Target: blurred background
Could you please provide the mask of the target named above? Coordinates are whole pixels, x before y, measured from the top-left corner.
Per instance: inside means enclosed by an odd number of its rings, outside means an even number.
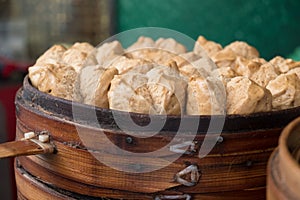
[[[14,140],[15,124],[14,97],[17,90],[22,84],[22,80],[27,73],[27,68],[47,49],[55,43],[73,43],[77,41],[86,41],[96,46],[112,34],[139,27],[147,27],[151,26],[169,28],[185,34],[196,40],[199,35],[203,35],[207,38],[220,43],[224,46],[235,40],[243,40],[256,47],[264,59],[270,59],[276,55],[286,56],[300,61],[300,11],[300,0],[254,0],[248,1],[238,0],[148,0],[35,0],[0,0],[0,143]],[[7,200],[16,198],[14,187],[14,182],[11,159],[0,160],[0,199]]]

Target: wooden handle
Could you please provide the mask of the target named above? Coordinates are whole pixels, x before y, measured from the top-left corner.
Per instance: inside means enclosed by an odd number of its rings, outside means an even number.
[[[6,143],[0,144],[0,159],[3,158],[13,157],[20,156],[33,155],[40,154],[53,153],[54,149],[53,145],[49,143],[43,143],[38,140],[34,139],[30,139],[28,140],[24,140],[8,142]]]

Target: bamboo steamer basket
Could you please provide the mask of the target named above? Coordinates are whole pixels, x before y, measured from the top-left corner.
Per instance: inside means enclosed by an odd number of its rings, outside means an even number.
[[[78,135],[76,127],[78,127],[91,138],[96,137],[102,130],[110,141],[125,150],[133,152],[149,152],[168,144],[173,137],[180,122],[180,117],[174,116],[168,116],[165,125],[159,133],[147,139],[129,136],[120,130],[115,123],[111,110],[107,109],[96,108],[96,112],[99,123],[104,127],[100,129],[84,118],[85,111],[93,108],[91,106],[72,102],[43,93],[34,88],[26,76],[22,87],[18,92],[16,98],[16,107],[17,125],[16,129],[17,141],[21,140],[26,132],[32,131],[36,133],[47,132],[50,136],[50,144],[53,148],[52,151],[41,153],[44,147],[37,147],[34,152],[27,152],[27,154],[38,154],[29,156],[20,156],[15,159],[15,172],[19,199],[97,199],[101,198],[116,199],[194,199],[266,199],[266,168],[269,156],[277,145],[279,136],[283,128],[292,120],[299,116],[300,108],[296,108],[273,112],[259,113],[248,115],[227,115],[221,135],[216,136],[212,133],[210,138],[218,141],[208,155],[200,159],[197,153],[204,139],[211,116],[182,116],[188,120],[200,119],[196,136],[190,139],[189,130],[179,136],[185,140],[192,140],[193,147],[181,153],[180,157],[169,165],[160,169],[145,173],[132,173],[119,171],[108,166],[97,160],[86,148]],[[106,152],[106,158],[113,162],[126,166],[134,166],[134,160],[139,157],[129,160],[124,159],[116,152]],[[178,153],[171,150],[162,153],[160,158],[148,158],[153,165],[158,165]],[[82,110],[83,120],[79,123],[72,118],[72,105]],[[146,123],[148,115],[131,113],[131,118],[138,123]],[[94,152],[105,150],[109,144],[98,141],[102,144],[101,149],[95,149]],[[20,152],[14,155],[24,155]],[[157,119],[161,116],[152,116]]]
[[[277,149],[273,152],[268,164],[267,192],[267,200],[295,200],[300,199],[300,161],[300,117],[290,123],[283,131],[279,139],[279,145]]]

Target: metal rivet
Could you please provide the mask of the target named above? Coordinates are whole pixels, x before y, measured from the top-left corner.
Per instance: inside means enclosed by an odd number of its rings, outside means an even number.
[[[247,168],[248,167],[252,166],[253,162],[251,160],[247,160],[246,163]]]
[[[142,167],[140,164],[135,164],[134,166],[135,170],[139,171],[140,169],[141,171]]]
[[[15,106],[16,112],[16,114],[19,115],[20,110],[18,105]]]
[[[132,137],[127,137],[126,139],[126,143],[131,144],[133,143],[133,141]]]
[[[217,142],[220,143],[222,143],[224,140],[222,136],[218,136],[217,138]]]

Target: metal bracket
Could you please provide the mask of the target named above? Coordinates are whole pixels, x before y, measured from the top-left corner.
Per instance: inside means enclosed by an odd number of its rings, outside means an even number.
[[[188,187],[195,186],[197,184],[200,178],[201,174],[200,174],[197,166],[195,165],[191,165],[187,167],[186,168],[179,172],[175,175],[175,180],[179,183],[185,186],[190,186]],[[190,175],[189,181],[182,178],[182,176],[187,175],[187,174],[191,174]]]
[[[187,141],[185,142],[173,145],[170,146],[170,151],[175,153],[186,154],[191,154],[196,152],[196,147],[195,149],[196,142],[194,141]],[[185,149],[183,149],[183,147],[188,147]]]
[[[191,200],[191,196],[187,194],[182,194],[184,195],[160,195],[155,197],[155,200],[175,200],[180,199]]]

